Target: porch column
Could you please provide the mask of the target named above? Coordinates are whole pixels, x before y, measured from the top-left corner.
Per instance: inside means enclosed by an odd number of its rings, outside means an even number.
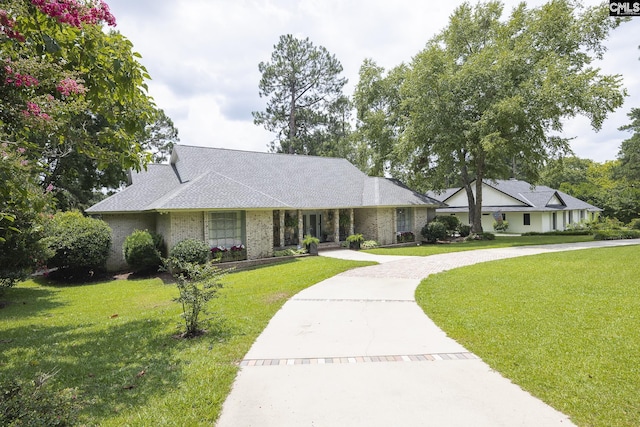
[[[298,244],[301,248],[303,246],[304,230],[303,218],[303,214],[302,210],[298,210],[297,212],[298,220]]]
[[[286,211],[284,210],[280,210],[279,213],[279,235],[280,247],[284,247],[285,245],[285,217]]]
[[[333,227],[334,233],[333,240],[335,243],[339,243],[340,233],[339,226],[339,222],[340,210],[336,208],[333,212]]]
[[[350,218],[349,235],[353,235],[355,233],[354,222],[354,209],[350,207],[349,212]]]

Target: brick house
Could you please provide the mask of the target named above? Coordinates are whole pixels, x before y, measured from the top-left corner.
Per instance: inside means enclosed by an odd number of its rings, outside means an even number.
[[[161,234],[168,249],[186,238],[202,239],[212,247],[230,247],[244,244],[247,260],[273,256],[274,249],[301,245],[304,235],[310,234],[324,242],[337,244],[350,234],[361,233],[368,240],[375,240],[382,244],[395,243],[398,233],[410,232],[417,236],[426,222],[435,216],[435,208],[443,205],[436,200],[412,191],[395,180],[367,176],[345,159],[239,151],[224,149],[176,145],[173,150],[169,164],[150,165],[146,171],[131,173],[129,186],[86,210],[88,214],[99,216],[109,224],[113,233],[113,242],[107,268],[114,271],[125,267],[121,249],[124,239],[136,229],[146,229]]]

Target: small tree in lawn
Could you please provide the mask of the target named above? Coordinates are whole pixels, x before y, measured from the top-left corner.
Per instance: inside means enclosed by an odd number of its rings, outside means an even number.
[[[185,263],[181,265],[182,271],[176,278],[179,296],[175,301],[181,303],[183,312],[182,314],[185,330],[182,336],[186,338],[190,338],[198,336],[204,333],[203,325],[211,319],[203,319],[202,316],[207,314],[207,302],[216,297],[218,290],[223,287],[221,281],[226,273],[218,268],[210,264],[201,265],[190,263]]]

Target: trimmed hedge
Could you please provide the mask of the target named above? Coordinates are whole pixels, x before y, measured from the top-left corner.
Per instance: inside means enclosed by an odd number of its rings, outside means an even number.
[[[625,230],[598,230],[594,235],[594,240],[612,240],[633,239],[640,238],[640,230],[630,229]]]
[[[123,255],[128,265],[136,272],[148,271],[159,268],[161,264],[161,256],[160,252],[156,246],[156,242],[150,232],[146,230],[136,230],[126,238],[123,244]]]
[[[170,263],[176,263],[176,265],[181,265],[186,263],[204,265],[209,261],[211,251],[208,245],[203,241],[195,239],[185,239],[176,244],[171,250],[169,254]]]
[[[447,229],[445,223],[439,222],[434,221],[427,224],[421,229],[421,233],[425,240],[430,243],[434,243],[439,240],[444,240],[448,235]]]

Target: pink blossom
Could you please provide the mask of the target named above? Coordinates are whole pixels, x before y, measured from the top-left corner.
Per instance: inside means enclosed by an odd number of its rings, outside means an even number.
[[[109,7],[105,4],[103,0],[98,0],[92,3],[91,7],[77,0],[31,0],[31,3],[35,6],[42,12],[57,20],[58,22],[70,25],[79,28],[84,24],[96,24],[100,22],[104,22],[111,26],[116,26],[115,17],[110,12]]]
[[[24,154],[26,151],[27,150],[23,147],[19,147],[17,150],[19,154]]]
[[[50,183],[46,188],[45,192],[46,191],[48,193],[52,191],[53,191],[54,187],[53,184]]]
[[[56,88],[59,92],[66,96],[73,94],[78,94],[86,92],[86,88],[75,80],[70,78],[66,78],[61,80]]]

